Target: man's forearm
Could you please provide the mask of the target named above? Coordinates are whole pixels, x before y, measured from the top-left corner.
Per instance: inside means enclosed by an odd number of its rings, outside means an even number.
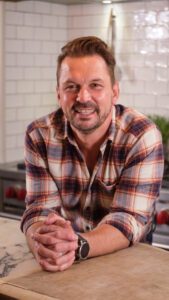
[[[121,231],[111,225],[107,224],[102,224],[93,230],[85,233],[80,234],[88,241],[88,242],[90,246],[90,249],[88,257],[92,257],[106,254],[114,252],[121,249],[126,248],[129,246],[129,240],[123,235]]]
[[[101,225],[95,228],[94,230],[87,232],[81,234],[88,242],[90,246],[90,249],[88,257],[92,257],[106,254],[114,252],[121,249],[126,248],[129,246],[129,240],[123,235],[121,231],[111,225],[107,224],[101,224]],[[37,253],[36,249],[35,242],[32,238],[32,236],[38,228],[42,226],[43,222],[38,222],[29,227],[26,234],[27,242],[31,251],[34,255],[37,260]]]

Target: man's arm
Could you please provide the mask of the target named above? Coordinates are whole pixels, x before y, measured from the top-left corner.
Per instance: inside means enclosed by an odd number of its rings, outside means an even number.
[[[69,236],[67,240],[64,236],[64,232],[68,233],[68,237],[70,234],[70,230],[74,234],[73,238],[77,241],[77,237],[75,234],[69,223],[67,227],[68,231],[64,228],[63,223],[68,222],[59,216],[61,204],[60,195],[57,186],[49,172],[45,159],[42,155],[41,147],[44,141],[39,134],[38,130],[29,129],[26,133],[25,142],[26,171],[27,175],[26,177],[27,185],[27,194],[26,199],[27,207],[22,217],[21,228],[25,234],[29,247],[36,259],[43,269],[51,271],[63,270],[68,267],[74,262],[75,254],[75,250],[77,247],[77,242],[73,241],[73,246]],[[54,230],[45,222],[49,219],[49,215],[51,210],[56,212],[57,225],[55,224],[55,232],[63,232],[63,237],[57,238],[54,234]],[[35,240],[35,236],[39,236],[39,240]],[[55,223],[55,220],[50,222],[51,224]],[[58,218],[60,222],[58,225]],[[48,232],[45,231],[47,227]]]
[[[108,224],[120,231],[128,239],[130,244],[140,241],[145,238],[151,227],[151,224],[154,211],[154,204],[159,195],[161,183],[163,175],[163,153],[161,136],[158,130],[153,125],[148,130],[144,132],[137,138],[133,139],[133,144],[128,152],[127,156],[125,159],[125,164],[115,190],[109,212],[108,214],[104,216],[98,226],[102,224]]]
[[[90,246],[89,257],[110,253],[127,247],[131,244],[141,240],[147,233],[150,227],[154,204],[155,201],[158,196],[163,172],[163,160],[161,136],[156,128],[152,127],[152,129],[142,134],[138,140],[134,143],[132,148],[128,155],[125,167],[121,175],[110,209],[109,214],[105,216],[94,230],[80,234],[88,241]]]
[[[88,257],[92,257],[106,254],[114,252],[121,249],[126,248],[129,246],[129,240],[123,235],[121,231],[111,225],[107,224],[101,224],[101,225],[97,227],[93,230],[85,233],[79,234],[81,235],[88,241],[90,248]]]
[[[64,270],[71,266],[75,259],[75,251],[78,246],[77,243],[77,236],[71,227],[70,222],[63,219],[55,214],[49,216],[45,223],[38,226],[37,224],[38,229],[34,231],[34,228],[28,230],[28,238],[31,242],[32,246],[36,242],[40,247],[35,247],[36,257],[40,264],[45,270],[52,271]],[[107,254],[125,248],[129,246],[129,241],[119,230],[112,226],[108,224],[102,224],[90,232],[84,233],[79,233],[88,241],[90,249],[88,257],[92,257]]]

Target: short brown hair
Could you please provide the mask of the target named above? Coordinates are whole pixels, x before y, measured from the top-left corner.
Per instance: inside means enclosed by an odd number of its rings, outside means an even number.
[[[114,84],[115,78],[114,72],[115,64],[115,59],[112,51],[104,41],[97,37],[93,36],[88,36],[84,37],[80,37],[73,40],[69,42],[64,46],[63,47],[62,46],[61,53],[58,57],[57,64],[57,83],[59,86],[59,81],[61,65],[65,57],[78,57],[94,55],[99,55],[103,58],[106,63],[107,64],[111,79],[112,84]]]

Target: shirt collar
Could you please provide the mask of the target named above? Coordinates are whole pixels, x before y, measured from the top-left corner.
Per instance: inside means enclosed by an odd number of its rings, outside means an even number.
[[[109,129],[109,131],[107,140],[112,141],[114,140],[114,136],[116,124],[116,110],[114,105],[112,112],[112,119]]]
[[[68,135],[67,132],[67,121],[61,108],[58,109],[58,110],[50,114],[50,120],[51,128],[53,128],[54,132],[54,136],[58,139],[62,139],[60,140],[66,139]]]

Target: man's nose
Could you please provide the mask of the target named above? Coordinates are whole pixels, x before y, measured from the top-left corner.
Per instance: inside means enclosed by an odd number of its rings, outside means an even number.
[[[90,93],[86,87],[81,87],[78,93],[77,97],[77,101],[80,102],[85,102],[91,100],[91,96]]]

